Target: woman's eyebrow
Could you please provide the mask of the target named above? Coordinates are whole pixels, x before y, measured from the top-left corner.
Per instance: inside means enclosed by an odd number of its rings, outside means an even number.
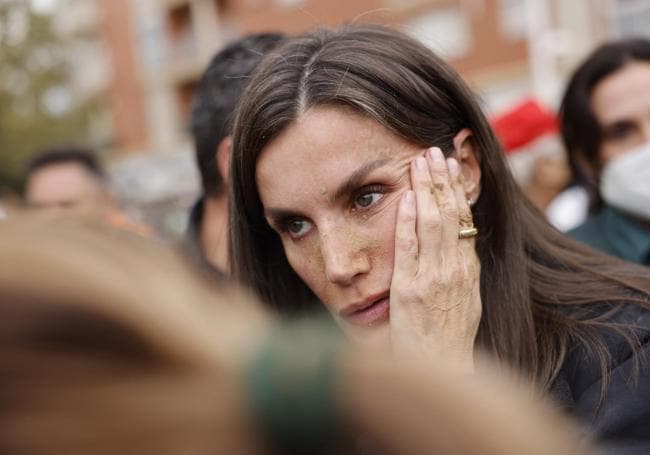
[[[376,160],[368,161],[362,165],[345,179],[343,183],[339,185],[332,198],[335,201],[340,199],[355,191],[358,187],[362,185],[364,179],[374,170],[387,164],[392,160],[388,159],[378,159]]]
[[[267,219],[273,224],[280,224],[284,220],[291,218],[301,216],[296,212],[280,208],[270,208],[264,210],[264,214]]]
[[[345,179],[339,186],[331,199],[335,201],[347,196],[361,186],[364,180],[372,171],[389,163],[392,160],[387,158],[369,161],[363,164]],[[275,223],[277,223],[288,218],[297,217],[301,216],[299,213],[292,210],[275,207],[269,207],[264,210],[265,217]]]

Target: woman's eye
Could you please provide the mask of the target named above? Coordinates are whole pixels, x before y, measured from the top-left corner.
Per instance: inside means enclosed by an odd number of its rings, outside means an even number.
[[[370,193],[365,193],[359,196],[355,200],[355,207],[360,208],[367,208],[373,205],[380,200],[383,194],[378,192],[368,192]]]
[[[305,220],[291,220],[286,223],[285,228],[291,237],[295,239],[299,238],[305,235],[309,231],[311,227],[311,223]]]

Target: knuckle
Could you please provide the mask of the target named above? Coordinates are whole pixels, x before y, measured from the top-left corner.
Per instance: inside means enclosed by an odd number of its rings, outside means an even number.
[[[399,249],[405,252],[410,253],[415,252],[417,248],[417,243],[415,239],[411,236],[402,235],[404,236],[398,236],[396,242]]]
[[[429,188],[431,185],[431,179],[429,175],[427,174],[422,174],[416,177],[416,182],[420,187],[425,188]]]
[[[416,220],[416,216],[415,212],[411,213],[407,211],[399,211],[398,216],[398,222],[400,223],[407,224],[407,225],[412,223]]]
[[[444,274],[440,274],[435,276],[432,280],[432,284],[434,288],[439,289],[443,289],[444,286],[448,284],[448,280]]]
[[[459,217],[460,222],[465,225],[469,225],[473,224],[473,218],[470,211],[464,210],[460,210],[458,215]]]
[[[430,166],[430,170],[432,177],[435,176],[440,179],[444,180],[448,180],[448,175],[447,164],[443,161],[439,161],[433,160]]]
[[[454,204],[448,201],[447,201],[440,205],[441,215],[444,220],[458,220],[459,214],[458,207]]]
[[[441,192],[448,192],[450,189],[449,183],[445,175],[440,173],[439,171],[435,171],[431,173],[431,180],[436,191],[440,193]]]
[[[440,217],[441,216],[432,216],[425,218],[423,221],[424,226],[428,231],[436,233],[436,232],[440,232],[442,228],[442,221]]]

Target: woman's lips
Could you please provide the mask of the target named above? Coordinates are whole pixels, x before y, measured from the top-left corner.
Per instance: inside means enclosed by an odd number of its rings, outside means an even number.
[[[389,297],[381,299],[367,307],[356,311],[347,316],[347,320],[352,323],[358,325],[370,326],[388,320],[389,314]]]

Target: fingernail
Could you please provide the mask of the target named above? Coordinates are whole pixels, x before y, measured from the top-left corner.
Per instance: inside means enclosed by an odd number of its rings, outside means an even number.
[[[429,150],[429,154],[432,160],[437,162],[441,162],[444,161],[444,156],[440,148],[436,147],[431,147]]]
[[[455,158],[451,158],[447,159],[447,164],[450,175],[453,178],[457,178],[459,173],[459,168],[458,163]]]
[[[421,156],[420,156],[415,159],[416,164],[416,167],[421,170],[426,170],[427,166],[425,158]]]

